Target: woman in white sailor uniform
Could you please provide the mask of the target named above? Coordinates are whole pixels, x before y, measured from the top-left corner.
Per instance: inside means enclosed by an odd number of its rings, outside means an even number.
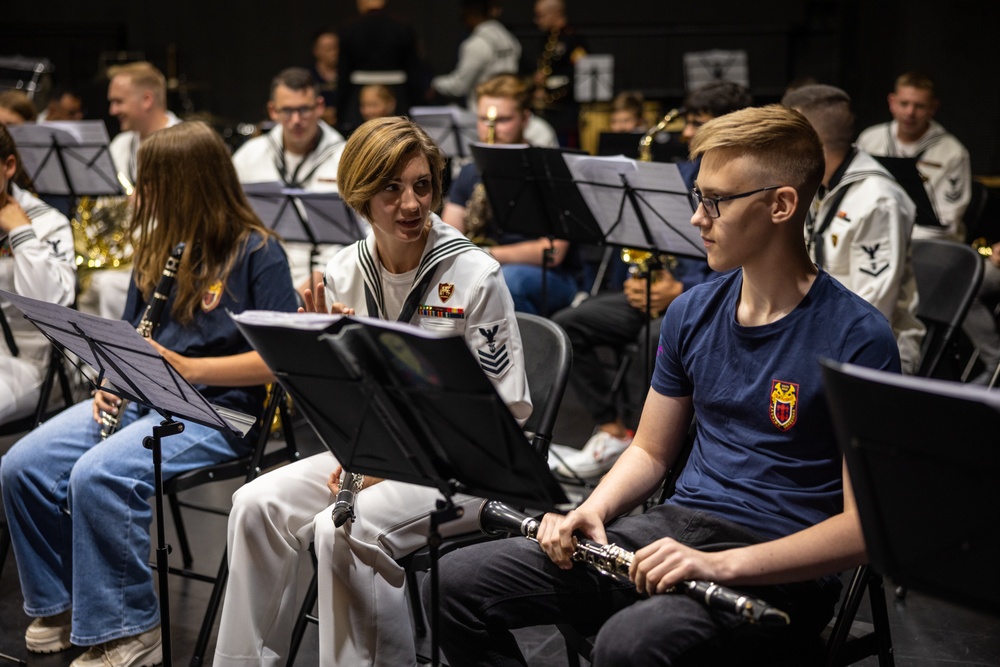
[[[367,477],[355,503],[356,521],[335,529],[331,514],[342,470],[331,453],[323,453],[264,475],[236,492],[229,522],[230,573],[215,660],[215,665],[276,665],[284,662],[299,603],[295,595],[300,565],[309,566],[308,546],[314,541],[319,576],[320,662],[324,665],[410,666],[417,661],[406,596],[404,571],[394,561],[426,544],[428,517],[440,495],[435,489]],[[523,422],[531,412],[520,338],[512,304],[498,263],[430,211],[440,206],[443,155],[418,126],[403,117],[370,120],[352,134],[341,159],[338,178],[344,199],[373,226],[369,237],[341,250],[328,265],[324,287],[317,286],[316,301],[336,312],[410,322],[425,328],[461,334],[515,417]],[[460,496],[455,503],[469,506],[464,518],[444,525],[445,534],[475,530],[477,499]]]

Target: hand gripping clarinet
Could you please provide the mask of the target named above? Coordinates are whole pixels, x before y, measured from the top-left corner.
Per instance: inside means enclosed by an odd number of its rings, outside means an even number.
[[[682,593],[710,607],[738,615],[751,623],[758,623],[765,626],[784,626],[790,623],[789,615],[764,601],[747,596],[725,587],[710,582],[689,580],[681,582],[667,592]],[[613,544],[603,545],[588,539],[577,538],[572,560],[587,564],[603,574],[624,583],[629,583],[628,571],[634,557],[633,553]],[[488,534],[502,534],[521,535],[537,542],[537,533],[539,521],[498,501],[484,501],[479,513],[481,529]]]
[[[185,242],[177,244],[168,258],[159,281],[148,303],[141,320],[136,331],[145,338],[150,338],[161,318],[180,265],[181,257],[185,248]],[[102,441],[112,435],[118,429],[120,417],[124,414],[128,401],[123,399],[119,405],[117,414],[101,412],[101,420],[102,426],[101,433]]]

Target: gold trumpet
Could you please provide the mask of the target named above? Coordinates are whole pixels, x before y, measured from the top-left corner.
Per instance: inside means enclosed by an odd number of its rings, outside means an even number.
[[[465,235],[474,243],[481,246],[489,244],[486,237],[486,233],[491,217],[491,213],[484,185],[480,182],[476,185],[470,198],[466,205],[465,220]],[[491,104],[486,111],[485,123],[487,130],[486,143],[493,146],[496,142],[496,125],[498,114],[498,108]]]
[[[487,130],[486,144],[492,145],[496,143],[496,125],[498,113],[497,107],[493,105],[487,106],[487,111],[485,123]]]

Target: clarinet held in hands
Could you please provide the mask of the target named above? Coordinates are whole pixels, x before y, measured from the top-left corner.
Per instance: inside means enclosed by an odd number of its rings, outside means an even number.
[[[790,620],[786,613],[771,606],[767,602],[744,595],[726,587],[703,581],[682,581],[668,592],[682,593],[710,607],[738,615],[749,622],[769,626],[781,626],[789,624]],[[630,583],[628,573],[634,554],[614,544],[603,545],[588,539],[577,538],[572,560],[586,564],[603,574],[624,583]],[[484,501],[479,513],[481,529],[488,534],[502,534],[521,535],[536,542],[539,521],[498,501]]]
[[[141,320],[136,329],[139,334],[146,338],[150,338],[154,330],[158,325],[161,318],[180,265],[181,257],[185,248],[185,242],[177,244],[168,258],[159,281],[148,303]],[[123,399],[118,408],[117,414],[101,412],[102,426],[101,433],[102,439],[106,439],[118,429],[120,416],[124,414],[128,401]]]

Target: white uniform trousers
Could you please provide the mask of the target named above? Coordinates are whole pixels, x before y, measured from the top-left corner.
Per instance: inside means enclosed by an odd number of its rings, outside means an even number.
[[[36,407],[45,373],[45,364],[8,356],[0,356],[0,424],[25,417],[33,413]]]
[[[405,572],[393,561],[425,545],[430,515],[440,494],[434,489],[387,480],[362,491],[355,500],[356,521],[336,530],[331,517],[333,499],[325,481],[338,463],[331,453],[322,453],[269,473],[236,491],[229,521],[229,550],[230,576],[223,608],[215,665],[284,665],[301,597],[297,593],[300,567],[309,567],[308,545],[315,540],[318,574],[319,651],[321,665],[396,667],[415,664],[415,650],[405,583]],[[445,535],[477,530],[479,499],[460,495],[455,502],[465,506],[465,517],[441,527]]]

